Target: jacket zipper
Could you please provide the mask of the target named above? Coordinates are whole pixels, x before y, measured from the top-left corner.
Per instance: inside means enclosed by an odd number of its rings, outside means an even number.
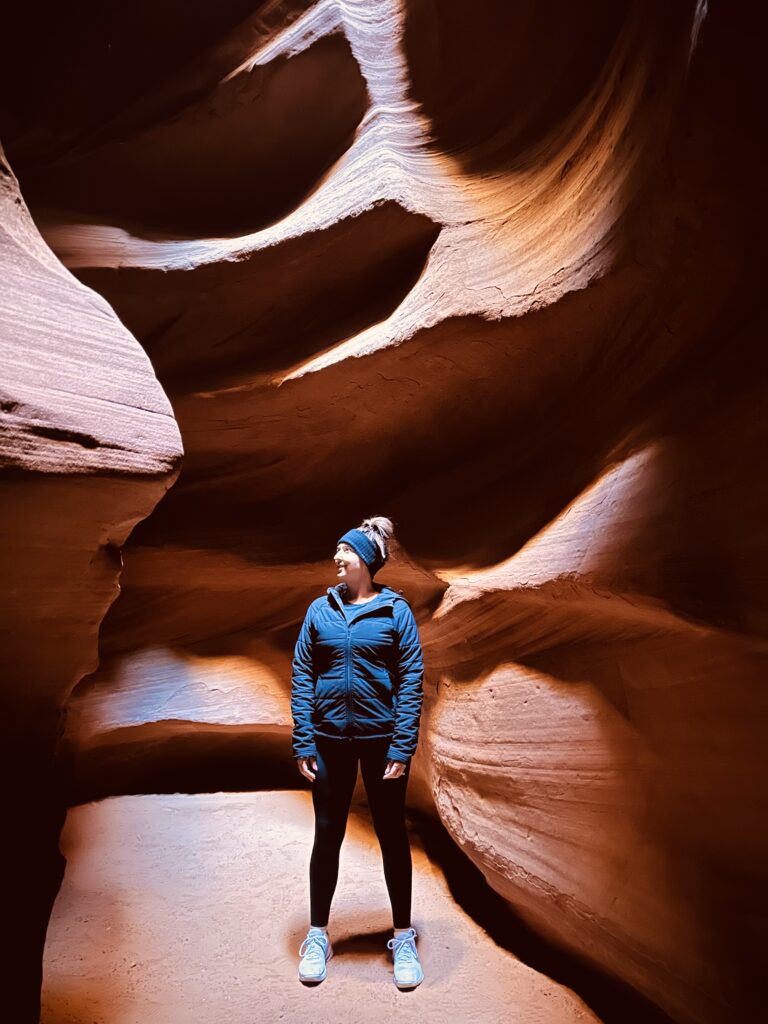
[[[347,649],[346,666],[347,698],[347,727],[349,732],[351,732],[352,718],[352,690],[350,678],[351,646],[351,624],[346,619],[346,614],[342,612],[345,618],[347,629]]]
[[[363,611],[357,616],[350,621],[345,613],[343,608],[339,608],[344,619],[347,630],[346,683],[347,723],[348,730],[351,725],[353,720],[352,711],[352,687],[350,677],[351,655],[351,628],[352,624],[371,612]],[[391,601],[387,602],[388,607],[394,608],[394,603]],[[352,741],[353,736],[349,735],[347,738]],[[334,598],[337,599],[337,595],[334,592]],[[377,605],[377,609],[382,607],[382,605]]]

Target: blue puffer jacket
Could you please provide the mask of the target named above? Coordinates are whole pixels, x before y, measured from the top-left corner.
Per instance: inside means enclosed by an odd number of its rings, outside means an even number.
[[[347,618],[340,590],[347,585],[341,583],[310,603],[295,646],[292,670],[293,757],[315,757],[315,734],[335,738],[391,738],[387,756],[392,760],[407,762],[416,750],[423,695],[423,659],[418,629],[409,602],[391,587],[374,585],[380,596],[353,608]]]

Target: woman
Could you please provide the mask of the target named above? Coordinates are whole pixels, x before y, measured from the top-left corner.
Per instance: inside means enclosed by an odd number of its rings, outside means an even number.
[[[326,977],[326,963],[333,953],[327,929],[330,907],[338,876],[339,856],[360,763],[374,826],[382,853],[385,878],[392,908],[394,934],[387,944],[393,951],[395,984],[400,988],[414,988],[424,977],[415,944],[417,933],[410,922],[412,871],[410,845],[405,823],[405,798],[411,758],[417,746],[423,694],[423,660],[417,625],[407,599],[388,586],[372,583],[376,573],[388,559],[393,524],[387,517],[373,517],[340,537],[334,559],[338,582],[310,604],[295,647],[292,678],[293,751],[300,772],[311,781],[316,825],[310,865],[310,927],[300,949],[299,979],[318,983]]]

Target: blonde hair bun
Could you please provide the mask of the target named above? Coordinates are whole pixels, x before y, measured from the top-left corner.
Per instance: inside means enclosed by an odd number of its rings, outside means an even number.
[[[383,516],[375,516],[364,519],[358,528],[370,538],[380,548],[384,562],[389,558],[389,543],[394,534],[394,524],[390,518]]]

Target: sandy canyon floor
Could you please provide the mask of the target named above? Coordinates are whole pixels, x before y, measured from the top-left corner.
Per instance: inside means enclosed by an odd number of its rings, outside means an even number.
[[[335,951],[325,983],[304,987],[295,976],[299,946],[307,928],[308,872],[313,822],[310,794],[298,791],[114,797],[71,809],[61,840],[68,865],[49,928],[44,963],[43,1024],[202,1024],[220,1020],[240,1024],[302,1021],[307,1024],[447,1021],[490,1024],[566,1024],[599,1020],[571,990],[534,971],[497,945],[452,899],[441,871],[430,862],[416,836],[412,838],[414,868],[413,917],[426,978],[420,989],[401,993],[395,986],[387,943],[391,921],[378,848],[364,820],[351,814],[329,928]]]

